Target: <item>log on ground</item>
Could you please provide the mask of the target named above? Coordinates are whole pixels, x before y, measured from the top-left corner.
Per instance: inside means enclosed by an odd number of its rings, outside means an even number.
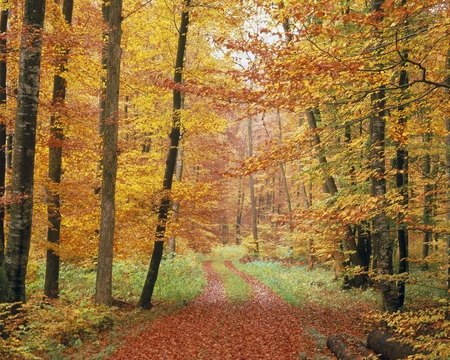
[[[385,330],[379,329],[373,329],[369,334],[367,340],[368,347],[378,354],[382,355],[384,359],[389,360],[404,359],[411,355],[418,353],[411,344],[406,343],[400,339],[395,337],[393,334]]]
[[[341,336],[332,334],[328,336],[327,341],[327,346],[339,360],[367,360],[378,359],[377,355],[362,344],[358,342],[352,343],[348,341]]]

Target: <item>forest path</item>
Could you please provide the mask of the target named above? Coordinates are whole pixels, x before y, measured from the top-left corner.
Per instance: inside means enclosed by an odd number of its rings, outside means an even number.
[[[167,315],[152,322],[149,327],[138,335],[129,336],[123,345],[109,359],[161,359],[174,360],[209,359],[213,360],[230,359],[236,360],[269,359],[334,359],[325,346],[326,336],[332,333],[342,333],[343,327],[355,327],[357,319],[352,319],[344,314],[333,313],[331,309],[304,305],[304,308],[297,308],[289,305],[265,285],[254,278],[236,269],[230,261],[224,262],[227,268],[243,278],[252,288],[253,296],[245,302],[232,302],[227,299],[220,276],[213,270],[211,260],[203,264],[208,283],[202,295],[183,309],[180,313]],[[332,323],[338,315],[339,324]]]

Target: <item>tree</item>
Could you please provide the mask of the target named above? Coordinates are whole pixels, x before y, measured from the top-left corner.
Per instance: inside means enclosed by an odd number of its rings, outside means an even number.
[[[40,82],[40,71],[42,47],[42,30],[44,22],[45,6],[45,0],[25,0],[23,23],[23,31],[21,39],[20,58],[20,68],[18,84],[17,105],[15,124],[15,139],[13,149],[12,190],[15,199],[11,206],[11,218],[9,226],[9,235],[6,249],[5,264],[0,271],[5,271],[6,277],[1,285],[1,293],[7,293],[7,302],[26,302],[25,281],[31,238],[33,203],[34,168],[36,144],[36,127]]]
[[[3,109],[6,107],[6,102],[7,98],[6,93],[7,67],[7,58],[6,60],[7,50],[6,48],[7,44],[6,36],[7,28],[8,14],[9,10],[7,1],[3,0],[1,8],[0,29],[0,108]],[[6,119],[2,117],[0,120],[0,197],[4,195],[6,170]],[[0,207],[0,268],[2,268],[5,250],[5,235],[4,231],[5,227],[4,221],[5,213],[5,208],[3,204]]]
[[[393,312],[398,310],[398,301],[397,286],[389,277],[393,272],[393,258],[392,241],[390,237],[389,220],[385,210],[386,204],[386,192],[385,139],[386,114],[385,105],[385,87],[381,86],[377,91],[371,94],[371,103],[373,107],[373,114],[370,119],[370,134],[371,148],[370,155],[372,174],[372,196],[380,200],[381,210],[373,217],[373,233],[372,237],[376,251],[377,265],[377,271],[381,276],[380,283],[383,306],[383,311]],[[379,19],[383,0],[372,0],[372,11],[374,18]]]
[[[112,274],[115,219],[115,192],[117,168],[119,104],[120,64],[121,50],[120,46],[122,33],[121,29],[122,15],[122,0],[110,0],[107,66],[107,78],[105,98],[103,141],[102,166],[101,211],[101,219],[97,270],[96,293],[95,299],[97,304],[103,304],[109,306],[112,304]]]
[[[163,189],[164,193],[159,206],[158,219],[158,223],[156,229],[154,247],[148,271],[142,292],[137,306],[146,309],[152,308],[151,301],[155,284],[158,276],[159,267],[162,257],[165,233],[168,215],[171,203],[170,192],[172,188],[173,176],[175,172],[179,142],[181,133],[181,121],[182,95],[181,88],[186,46],[187,34],[189,22],[189,12],[190,0],[184,0],[179,32],[174,74],[173,104],[172,123],[172,129],[170,135],[170,144],[166,162],[166,166],[163,183]]]
[[[55,114],[52,115],[50,121],[49,160],[48,176],[51,181],[51,188],[48,195],[48,208],[47,208],[49,224],[47,238],[50,246],[47,252],[46,270],[44,288],[45,295],[51,298],[57,298],[59,293],[59,266],[60,261],[59,254],[56,248],[59,244],[61,223],[60,202],[60,193],[52,188],[61,182],[62,162],[62,145],[64,137],[64,129],[57,114],[64,105],[66,94],[66,81],[63,76],[66,69],[68,50],[63,47],[59,50],[62,54],[57,59],[57,72],[54,76],[52,104],[56,109]],[[67,24],[71,24],[73,8],[73,0],[64,0],[62,7],[62,14]]]

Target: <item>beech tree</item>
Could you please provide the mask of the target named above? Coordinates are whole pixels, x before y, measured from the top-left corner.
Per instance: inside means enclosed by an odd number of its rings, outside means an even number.
[[[64,73],[66,69],[68,50],[63,47],[59,50],[61,54],[57,61],[57,74],[54,75],[52,104],[55,108],[55,114],[52,115],[50,121],[49,160],[48,176],[52,182],[51,187],[56,186],[61,183],[62,161],[62,148],[64,137],[64,129],[59,118],[58,113],[64,105],[66,94],[66,81],[64,77]],[[47,252],[46,270],[44,288],[45,295],[51,298],[58,298],[59,290],[59,268],[60,262],[59,253],[57,249],[60,238],[61,219],[60,204],[60,196],[59,191],[51,188],[48,195],[48,215],[49,225],[47,234],[47,238],[50,246]],[[73,8],[73,0],[64,0],[62,7],[62,14],[67,24],[71,24]],[[59,0],[56,4],[60,5]]]
[[[8,17],[8,2],[4,0],[1,5],[0,30],[0,109],[4,110],[6,107],[7,94],[6,93],[7,67],[7,42],[6,37]],[[6,130],[6,120],[2,115],[0,118],[0,197],[4,195],[5,187],[6,165],[6,139],[7,135]],[[0,268],[3,266],[3,262],[5,250],[5,224],[4,220],[5,214],[5,208],[3,204],[0,207]]]
[[[147,275],[139,301],[138,306],[145,309],[151,308],[151,301],[158,274],[160,263],[162,259],[164,240],[168,215],[171,205],[171,196],[170,191],[172,188],[173,177],[175,172],[179,142],[181,133],[181,120],[182,98],[181,89],[183,74],[186,46],[187,34],[189,22],[189,12],[190,0],[185,0],[182,4],[183,7],[180,24],[174,74],[173,104],[172,125],[172,129],[170,135],[170,143],[167,157],[163,183],[163,189],[164,193],[159,207],[158,218],[158,224],[156,229],[154,247]]]
[[[5,256],[4,265],[1,270],[6,276],[1,278],[2,282],[0,286],[1,293],[5,294],[8,302],[26,302],[25,285],[25,279],[27,268],[31,237],[33,205],[33,193],[36,140],[36,126],[39,98],[41,57],[42,47],[42,30],[44,22],[45,6],[45,0],[26,0],[24,6],[23,29],[20,52],[20,69],[18,83],[17,106],[15,124],[15,139],[13,148],[12,193],[15,198],[11,206],[9,233]]]
[[[101,212],[101,217],[96,286],[96,295],[95,299],[98,304],[103,304],[109,306],[112,304],[112,273],[114,242],[115,218],[115,195],[117,168],[119,105],[120,65],[121,51],[120,47],[122,32],[121,28],[122,16],[122,0],[113,0],[109,2],[109,21],[108,44],[107,67],[107,74],[105,98],[104,119],[102,137],[103,141],[102,164]]]

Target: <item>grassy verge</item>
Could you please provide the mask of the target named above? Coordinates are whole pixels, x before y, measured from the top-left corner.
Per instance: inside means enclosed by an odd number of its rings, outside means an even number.
[[[253,276],[263,282],[290,304],[300,307],[308,302],[313,302],[324,306],[341,307],[346,304],[355,303],[355,299],[364,302],[375,303],[377,298],[375,291],[370,289],[366,291],[357,290],[342,290],[340,282],[333,280],[333,276],[326,270],[319,268],[310,270],[305,266],[295,266],[291,268],[284,267],[278,263],[270,262],[257,261],[244,264],[234,263],[237,268]]]
[[[245,301],[252,295],[252,291],[250,286],[239,276],[229,270],[225,265],[223,261],[213,261],[212,266],[214,270],[218,273],[222,280],[225,292],[227,297],[232,301],[237,302],[241,302]]]
[[[129,331],[133,331],[149,321],[160,312],[165,313],[179,309],[182,304],[190,301],[200,294],[206,282],[202,270],[202,264],[195,255],[179,256],[174,259],[164,260],[161,264],[159,277],[155,288],[153,300],[160,305],[150,312],[131,308],[127,310],[95,306],[93,302],[96,274],[94,265],[81,266],[61,264],[60,297],[57,301],[43,301],[43,284],[45,268],[39,264],[31,264],[28,281],[29,300],[25,306],[26,314],[26,322],[7,320],[5,331],[12,330],[6,341],[0,337],[0,358],[30,359],[99,359],[111,352]],[[137,264],[126,261],[116,261],[113,270],[113,297],[134,304],[138,300],[146,274],[147,264]],[[75,355],[85,348],[89,348],[89,354]],[[107,341],[101,341],[102,336],[108,336]],[[0,305],[0,315],[4,309]]]

